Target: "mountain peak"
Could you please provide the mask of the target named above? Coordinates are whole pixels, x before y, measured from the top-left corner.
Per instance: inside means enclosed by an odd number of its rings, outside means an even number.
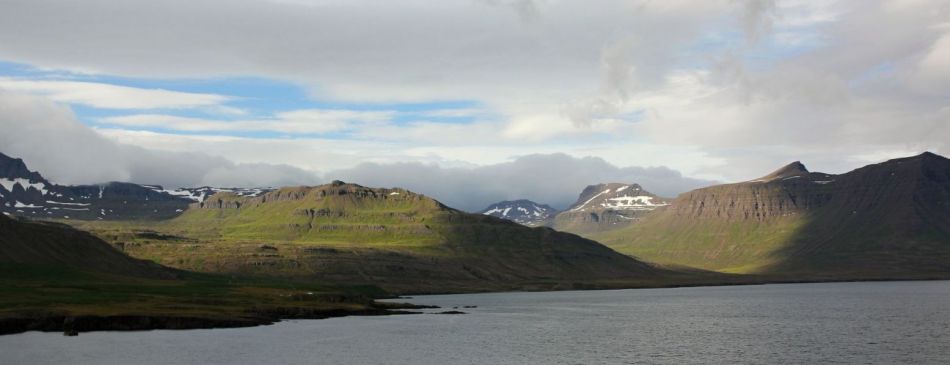
[[[525,199],[517,199],[519,200],[502,201],[491,205],[481,211],[481,214],[509,220],[528,226],[540,226],[548,224],[559,211],[545,204],[541,204]]]
[[[23,160],[19,158],[14,158],[1,153],[0,154],[0,178],[12,179],[21,178],[36,182],[43,181],[42,176],[36,172],[30,171]]]
[[[580,211],[609,209],[616,210],[651,210],[659,206],[667,205],[665,200],[643,189],[639,184],[633,183],[629,184],[619,183],[606,183],[604,184],[592,185],[588,186],[583,190],[578,199],[569,209],[569,211]]]
[[[910,158],[913,158],[911,159],[933,160],[939,160],[944,161],[948,160],[947,158],[938,154],[933,153],[933,152],[926,151],[918,155]]]
[[[784,166],[767,175],[760,178],[754,181],[769,181],[797,176],[801,176],[809,173],[808,169],[799,161],[795,161]]]

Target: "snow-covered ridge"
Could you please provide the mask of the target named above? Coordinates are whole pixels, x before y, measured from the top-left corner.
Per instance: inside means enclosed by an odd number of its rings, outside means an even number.
[[[617,187],[615,183],[610,185],[614,187],[610,187],[592,196],[582,203],[576,205],[568,211],[571,212],[581,212],[591,210],[599,210],[604,209],[619,210],[649,211],[670,204],[643,190],[637,185],[624,185]]]
[[[522,225],[533,226],[543,225],[557,213],[557,210],[546,205],[539,204],[526,200],[518,200],[516,201],[505,201],[494,204],[482,211],[481,214],[492,216],[513,221]]]
[[[657,207],[669,205],[668,203],[662,202],[654,202],[655,197],[642,195],[636,196],[626,196],[611,198],[607,199],[607,202],[601,204],[602,207],[610,209],[621,210],[652,210],[657,208]]]
[[[29,190],[29,188],[33,188],[41,193],[43,195],[47,195],[48,191],[45,183],[41,182],[32,183],[29,179],[20,178],[10,179],[4,178],[0,178],[0,184],[5,190],[9,192],[13,192],[14,186],[19,185],[22,189]]]
[[[273,188],[220,188],[212,187],[182,188],[171,190],[164,189],[160,186],[145,186],[154,191],[184,198],[189,199],[195,202],[202,202],[208,197],[217,193],[222,192],[232,193],[239,196],[256,197],[273,190]]]
[[[610,193],[611,189],[607,189],[595,195],[586,201],[582,204],[572,209],[570,209],[571,212],[584,210],[592,201],[602,195]],[[620,190],[619,188],[618,191]]]

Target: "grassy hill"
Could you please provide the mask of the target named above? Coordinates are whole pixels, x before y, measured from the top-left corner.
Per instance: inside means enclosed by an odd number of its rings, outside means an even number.
[[[377,288],[331,285],[311,279],[305,282],[270,279],[250,279],[191,273],[167,268],[148,261],[131,258],[90,234],[59,224],[19,220],[0,215],[0,334],[15,333],[31,330],[60,331],[168,329],[248,326],[271,323],[283,318],[320,318],[353,314],[384,314],[404,306],[374,302],[372,298],[386,294]]]
[[[401,189],[380,189],[335,182],[322,186],[284,188],[255,197],[245,197],[224,193],[215,195],[192,207],[179,217],[165,222],[89,222],[77,224],[116,244],[132,255],[181,269],[238,275],[325,279],[348,283],[373,283],[399,292],[460,291],[537,288],[574,288],[623,282],[625,286],[654,285],[663,280],[666,273],[590,240],[545,228],[531,228],[500,219],[451,209],[430,198]]]
[[[914,278],[947,277],[950,272],[950,160],[931,153],[864,167],[842,175],[811,173],[798,164],[793,164],[762,178],[748,182],[716,186],[692,191],[679,196],[669,208],[647,217],[638,224],[618,230],[594,234],[590,237],[620,251],[651,261],[728,272],[768,274],[801,277],[863,278]]]

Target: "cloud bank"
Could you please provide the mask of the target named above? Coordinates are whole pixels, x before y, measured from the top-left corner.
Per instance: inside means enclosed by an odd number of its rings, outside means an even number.
[[[286,165],[270,164],[238,164],[223,158],[201,153],[155,151],[115,141],[104,137],[77,121],[72,111],[67,107],[37,96],[0,92],[0,131],[0,152],[15,157],[23,158],[31,169],[40,171],[45,177],[57,183],[76,184],[98,183],[112,181],[125,181],[148,184],[159,184],[170,187],[212,185],[217,186],[276,186],[320,181],[314,173]]]
[[[677,171],[664,167],[617,167],[599,158],[591,157],[579,158],[561,154],[541,154],[518,157],[510,162],[482,166],[446,167],[418,162],[390,163],[365,163],[349,168],[326,171],[322,174],[273,161],[269,163],[236,163],[224,157],[203,153],[190,153],[147,149],[105,137],[98,132],[78,122],[68,107],[37,96],[0,92],[0,129],[7,132],[0,135],[0,152],[24,159],[32,170],[37,170],[54,182],[70,184],[99,183],[109,181],[126,181],[144,184],[160,184],[167,187],[187,187],[207,185],[222,187],[249,187],[303,185],[313,185],[336,179],[372,186],[401,187],[429,195],[459,209],[474,211],[499,200],[528,198],[563,208],[573,202],[584,186],[604,182],[637,182],[658,194],[671,196],[712,182],[684,177]]]
[[[516,156],[562,152],[572,156],[598,156],[614,166],[668,166],[689,176],[726,181],[750,179],[793,160],[803,160],[814,170],[838,173],[857,166],[928,150],[950,154],[950,66],[950,0],[758,0],[570,1],[480,0],[383,2],[356,0],[247,0],[171,1],[128,1],[82,0],[59,3],[20,0],[6,2],[0,16],[0,60],[84,75],[102,75],[104,83],[118,76],[138,80],[198,80],[252,77],[295,84],[316,103],[346,105],[359,115],[371,106],[462,101],[479,116],[459,123],[416,118],[409,120],[317,114],[286,114],[317,109],[281,107],[235,119],[177,112],[182,108],[225,108],[236,101],[219,93],[175,91],[149,87],[134,90],[56,80],[6,80],[7,88],[34,92],[69,104],[119,109],[100,114],[99,135],[154,150],[222,156],[236,163],[268,164],[278,160],[306,171],[348,170],[362,163],[435,163],[443,167],[508,163]],[[262,130],[269,135],[244,138]]]
[[[600,158],[592,157],[577,158],[563,154],[524,155],[509,162],[471,168],[444,168],[433,164],[411,163],[378,164],[372,163],[361,164],[353,168],[329,172],[326,176],[373,186],[403,187],[429,195],[448,205],[468,211],[477,211],[492,203],[503,200],[528,199],[541,203],[549,204],[558,209],[564,209],[575,202],[583,188],[591,184],[615,182],[626,183],[639,183],[647,190],[659,195],[672,197],[689,190],[710,185],[715,182],[684,177],[677,171],[664,167],[617,167]]]

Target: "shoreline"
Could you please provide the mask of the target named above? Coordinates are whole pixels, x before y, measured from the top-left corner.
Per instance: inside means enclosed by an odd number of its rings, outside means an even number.
[[[66,336],[75,336],[83,332],[116,331],[180,330],[253,327],[271,325],[284,320],[311,319],[315,320],[351,316],[373,316],[419,314],[424,312],[410,311],[410,309],[425,309],[438,307],[405,303],[380,302],[378,307],[356,310],[339,309],[317,310],[307,310],[303,308],[285,308],[250,314],[245,317],[208,317],[181,315],[116,315],[112,316],[88,315],[73,316],[60,314],[52,314],[45,316],[17,316],[0,319],[0,336],[32,332],[61,332]]]
[[[688,283],[664,285],[619,286],[607,285],[599,287],[527,290],[496,290],[453,292],[404,293],[374,301],[374,307],[365,309],[334,309],[316,310],[305,308],[286,307],[255,312],[249,310],[245,316],[225,317],[207,317],[169,314],[165,315],[76,315],[52,314],[37,316],[22,315],[0,318],[0,336],[18,334],[35,331],[42,332],[61,332],[68,336],[74,336],[84,332],[119,331],[182,330],[228,328],[244,328],[270,325],[286,320],[314,320],[352,316],[371,316],[425,314],[412,309],[427,309],[440,308],[436,306],[391,301],[389,300],[412,299],[405,296],[478,294],[499,293],[532,293],[545,292],[656,289],[796,284],[883,282],[945,281],[950,279],[946,277],[928,277],[926,278],[890,278],[834,279],[762,280],[708,283]]]

